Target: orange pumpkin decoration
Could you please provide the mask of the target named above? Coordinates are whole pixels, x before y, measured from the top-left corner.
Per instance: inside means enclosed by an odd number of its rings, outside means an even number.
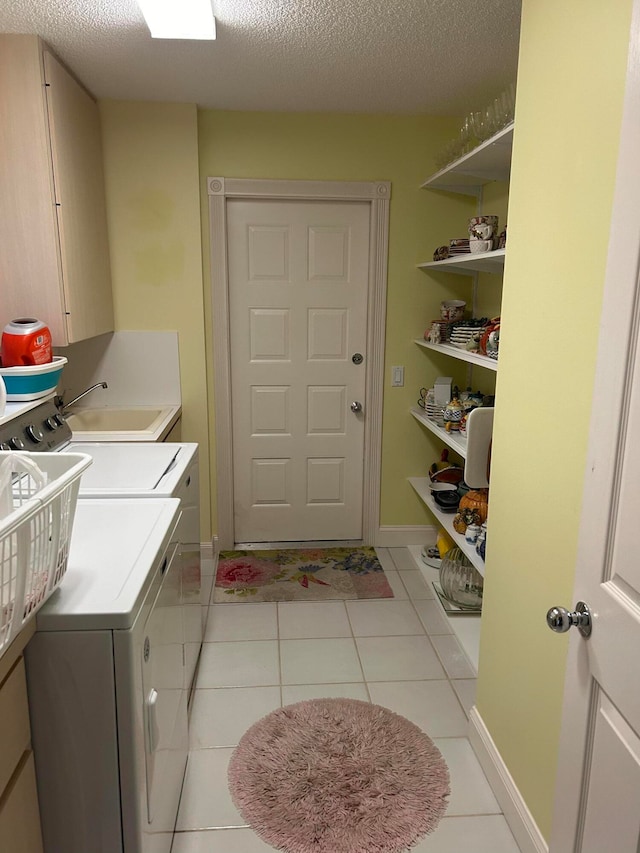
[[[488,512],[488,489],[479,489],[475,490],[470,490],[461,498],[458,509],[460,513],[466,509],[475,510],[480,517],[481,523],[487,520]]]

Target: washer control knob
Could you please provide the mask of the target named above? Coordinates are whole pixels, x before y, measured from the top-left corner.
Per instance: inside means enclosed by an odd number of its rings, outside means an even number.
[[[26,425],[25,431],[29,439],[36,444],[42,442],[43,438],[43,434],[41,430],[33,424]]]
[[[9,439],[9,445],[11,449],[16,450],[25,450],[25,443],[20,437],[16,436]]]
[[[44,423],[45,427],[51,431],[55,431],[59,426],[54,417],[47,417]]]
[[[4,442],[0,443],[0,451],[9,451],[12,449],[11,448],[8,443]]]
[[[59,427],[63,426],[65,424],[65,420],[63,416],[59,414],[53,415],[53,419],[58,426]]]

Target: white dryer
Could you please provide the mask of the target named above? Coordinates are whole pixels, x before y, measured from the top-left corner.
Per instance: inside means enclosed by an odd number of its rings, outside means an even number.
[[[184,680],[183,616],[177,534],[180,506],[178,499],[78,500],[68,565],[63,581],[37,615],[37,630],[26,650],[28,689],[45,853],[169,853],[188,753],[187,705],[188,693]]]

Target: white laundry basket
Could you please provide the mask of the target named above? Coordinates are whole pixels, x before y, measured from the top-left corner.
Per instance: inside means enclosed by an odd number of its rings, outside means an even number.
[[[0,519],[0,657],[5,652],[13,639],[44,603],[62,579],[67,567],[70,541],[81,476],[82,472],[93,462],[89,455],[77,453],[21,453],[13,452],[0,452],[0,465],[7,459],[14,472],[10,498],[5,496],[14,509]],[[23,457],[34,463],[46,477],[46,485],[40,478],[29,473],[21,463]]]

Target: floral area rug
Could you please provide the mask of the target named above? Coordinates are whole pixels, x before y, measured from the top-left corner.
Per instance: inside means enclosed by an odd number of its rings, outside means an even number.
[[[214,603],[302,600],[310,601],[338,599],[392,598],[393,593],[373,547],[343,548],[227,551],[220,554],[215,583]]]
[[[328,698],[306,701],[280,708],[256,723],[243,735],[230,760],[228,778],[231,797],[245,820],[266,843],[287,853],[403,853],[426,834],[434,830],[447,809],[451,782],[445,760],[431,739],[409,720],[383,707],[358,700]]]

